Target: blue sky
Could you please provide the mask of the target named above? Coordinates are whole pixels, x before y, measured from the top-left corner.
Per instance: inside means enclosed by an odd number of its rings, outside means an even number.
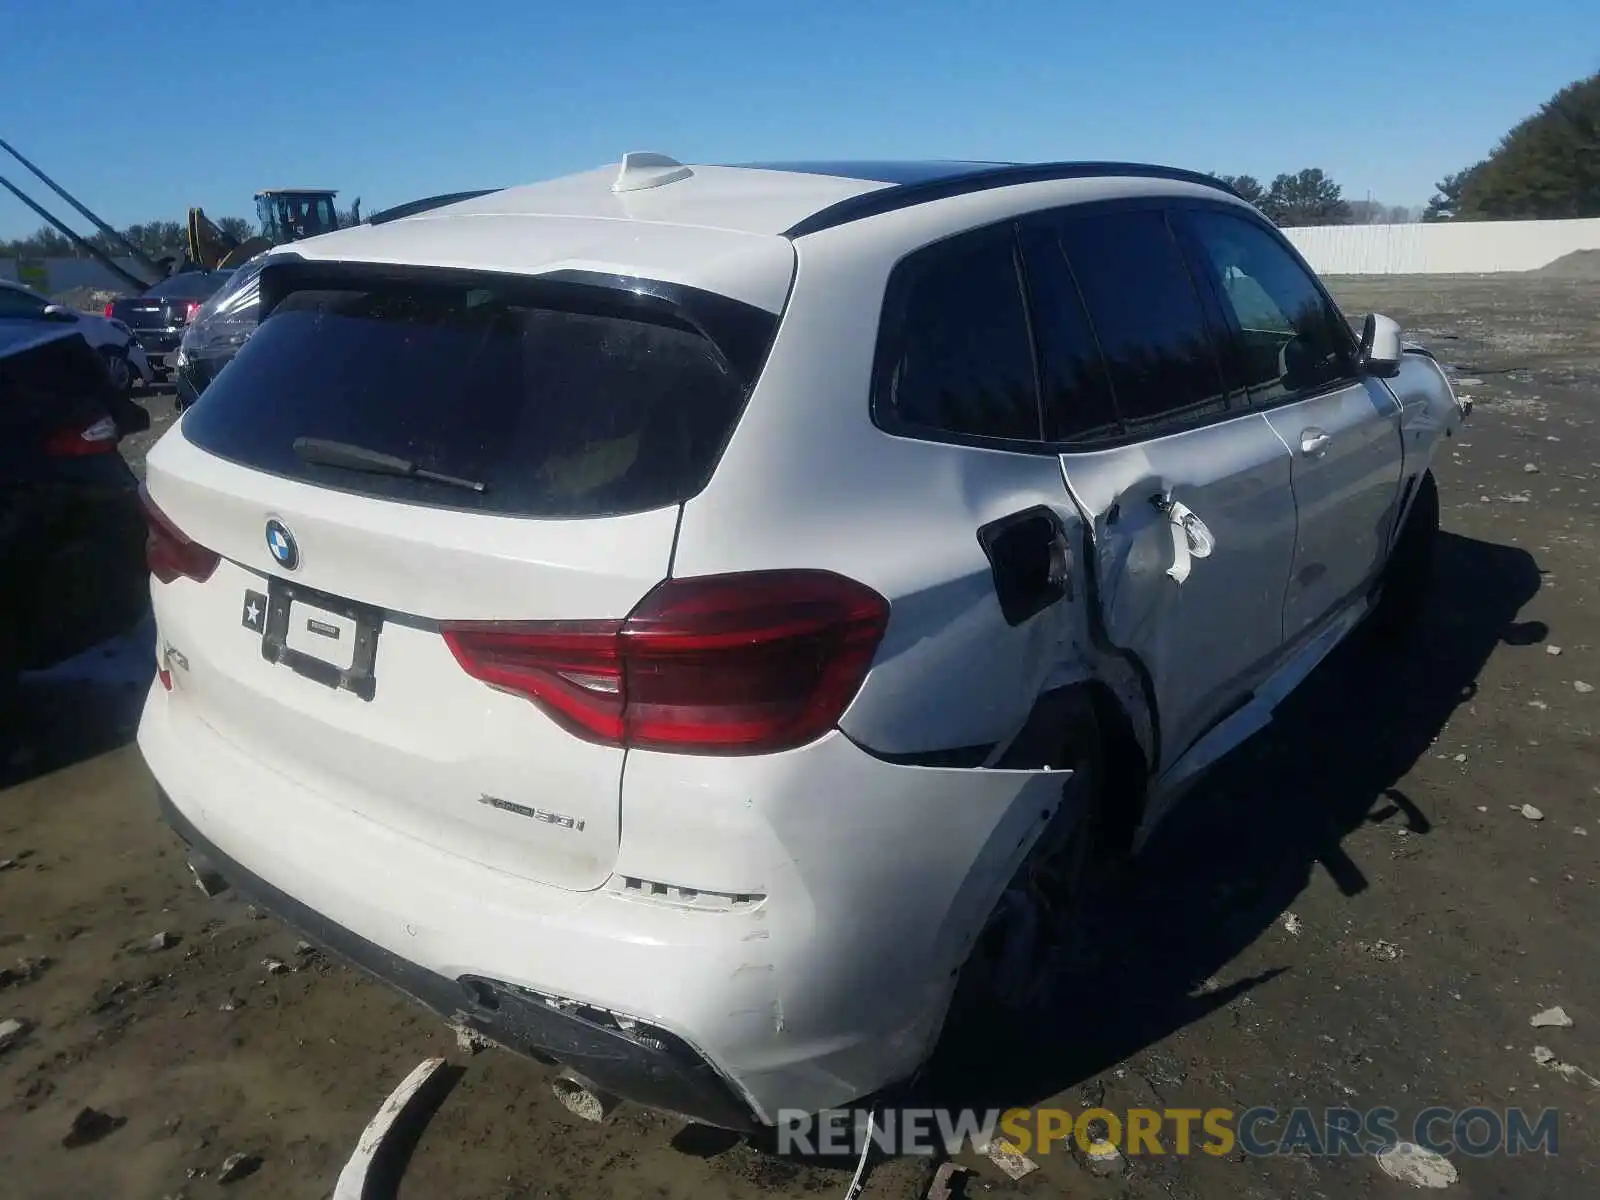
[[[265,186],[332,186],[368,211],[434,192],[520,183],[614,161],[626,150],[654,149],[692,160],[919,157],[995,159],[1129,158],[1269,178],[1280,171],[1322,166],[1351,198],[1422,204],[1441,175],[1469,164],[1559,87],[1600,68],[1600,4],[1593,0],[1454,0],[1430,5],[1261,0],[1146,0],[1142,3],[923,0],[920,5],[834,0],[769,5],[728,0],[604,0],[594,3],[361,0],[135,3],[119,0],[12,0],[0,21],[0,133],[112,224],[182,218],[193,203],[214,216],[252,216],[252,193]],[[0,190],[0,237],[31,233],[40,219]],[[3,154],[0,172],[64,218],[66,205]]]

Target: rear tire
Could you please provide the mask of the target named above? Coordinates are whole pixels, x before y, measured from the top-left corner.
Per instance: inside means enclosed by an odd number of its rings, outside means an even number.
[[[1092,722],[1073,731],[1068,743],[1073,776],[1063,787],[1063,800],[1051,825],[1078,816],[1062,836],[1048,828],[1030,851],[974,943],[959,973],[944,1025],[946,1031],[973,1018],[981,1020],[999,1010],[1026,1008],[1014,993],[1049,984],[1043,974],[1069,956],[1083,897],[1120,861],[1109,842],[1105,798],[1105,772],[1097,725]],[[1032,939],[1026,979],[1001,980],[1000,967],[1015,939]],[[1029,898],[1025,915],[1012,906],[1018,892]],[[1025,927],[1038,922],[1031,935]]]
[[[135,373],[125,351],[106,346],[100,352],[108,374],[113,391],[122,397],[130,396],[133,389]]]
[[[1378,638],[1393,638],[1404,634],[1415,624],[1425,605],[1431,585],[1440,521],[1440,504],[1435,478],[1431,471],[1425,473],[1417,486],[1416,494],[1384,571],[1380,596],[1371,616],[1370,628]]]

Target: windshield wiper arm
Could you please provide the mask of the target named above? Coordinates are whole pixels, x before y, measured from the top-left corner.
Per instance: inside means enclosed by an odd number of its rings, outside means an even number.
[[[400,477],[421,479],[482,493],[488,491],[486,483],[432,471],[412,461],[346,442],[299,436],[293,443],[293,449],[297,456],[307,463]]]

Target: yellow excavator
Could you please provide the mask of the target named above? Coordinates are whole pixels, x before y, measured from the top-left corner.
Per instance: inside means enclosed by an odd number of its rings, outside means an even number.
[[[188,256],[195,264],[205,269],[223,269],[237,266],[273,246],[333,231],[341,227],[338,212],[334,202],[337,191],[326,189],[269,189],[256,193],[255,200],[260,229],[256,235],[240,240],[225,232],[197,207],[189,209],[188,230]],[[352,214],[355,222],[360,223],[358,199]]]

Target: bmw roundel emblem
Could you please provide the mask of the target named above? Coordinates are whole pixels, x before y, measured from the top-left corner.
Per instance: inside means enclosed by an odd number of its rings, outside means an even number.
[[[297,544],[293,536],[284,524],[275,518],[266,523],[265,532],[267,545],[275,561],[286,570],[293,570],[298,566],[299,552]]]

